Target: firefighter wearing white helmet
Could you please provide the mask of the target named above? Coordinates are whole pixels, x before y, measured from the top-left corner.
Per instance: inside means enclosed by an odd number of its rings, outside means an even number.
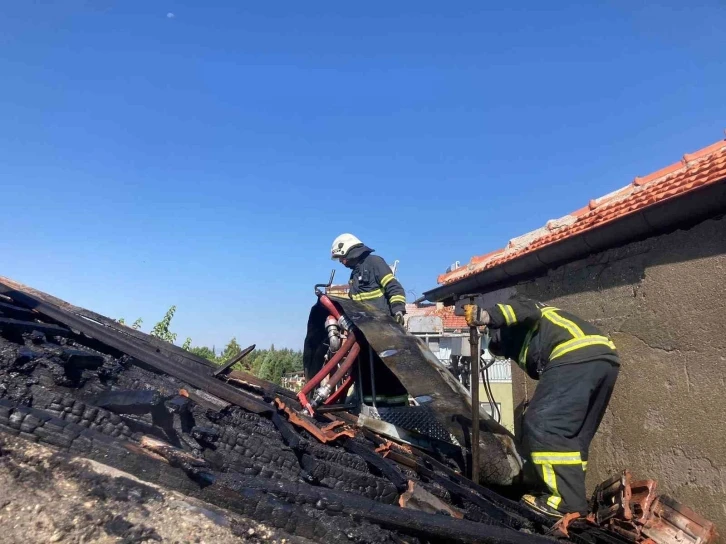
[[[331,249],[331,257],[352,270],[349,285],[349,295],[351,299],[368,303],[390,312],[397,322],[403,326],[404,320],[406,298],[405,291],[400,283],[394,276],[389,266],[381,257],[372,254],[374,250],[365,245],[362,241],[352,234],[346,233],[337,237],[333,242]]]

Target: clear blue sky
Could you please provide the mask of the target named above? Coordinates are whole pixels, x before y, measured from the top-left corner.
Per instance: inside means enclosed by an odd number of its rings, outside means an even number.
[[[145,331],[173,304],[179,306],[173,329],[198,344],[221,346],[233,335],[243,344],[301,347],[315,283],[325,281],[333,264],[327,256],[332,239],[345,230],[357,234],[389,261],[400,259],[400,277],[411,299],[435,285],[436,276],[455,260],[467,261],[633,180],[723,137],[726,120],[725,4],[721,1],[570,3],[518,2],[300,2],[61,0],[4,2],[0,20],[0,273],[113,317],[145,318]]]

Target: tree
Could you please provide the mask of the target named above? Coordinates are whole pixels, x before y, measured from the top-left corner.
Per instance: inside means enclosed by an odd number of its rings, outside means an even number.
[[[192,339],[189,337],[187,337],[181,348],[187,351],[190,351]]]
[[[302,370],[303,366],[302,361],[302,352],[288,349],[274,350],[261,350],[255,353],[256,356],[252,362],[250,367],[252,373],[261,378],[279,384],[281,384],[283,374],[285,374]]]
[[[176,310],[176,306],[171,306],[165,315],[163,319],[154,326],[150,334],[150,335],[165,341],[172,343],[176,340],[177,334],[170,331],[170,324]]]
[[[220,355],[219,358],[220,363],[223,363],[227,361],[242,352],[242,348],[241,347],[236,340],[236,337],[233,337],[228,343]]]
[[[135,330],[136,330],[140,329],[141,325],[143,322],[142,318],[137,318],[130,327]],[[119,324],[125,325],[125,320],[124,318],[120,318],[117,320]]]
[[[196,355],[207,359],[213,362],[217,362],[216,354],[215,354],[214,350],[209,348],[205,346],[197,346],[195,347],[191,347],[187,350]]]

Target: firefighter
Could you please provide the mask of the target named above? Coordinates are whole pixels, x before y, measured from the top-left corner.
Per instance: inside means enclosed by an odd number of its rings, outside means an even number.
[[[374,250],[367,246],[354,235],[345,233],[339,236],[333,241],[331,252],[332,259],[340,261],[343,265],[352,270],[349,283],[350,288],[349,293],[350,298],[357,301],[364,301],[390,313],[399,324],[403,325],[406,301],[405,292],[401,284],[394,276],[390,268],[382,258],[372,254]]]
[[[349,283],[349,297],[354,300],[368,303],[390,314],[400,325],[404,325],[405,303],[405,292],[399,281],[395,278],[390,268],[382,258],[372,254],[373,250],[352,234],[342,234],[335,239],[331,248],[332,260],[339,260],[343,265],[352,270]],[[380,414],[388,409],[408,405],[408,393],[401,382],[377,355],[373,354],[373,372],[362,372],[362,380],[363,402],[376,408]]]
[[[588,509],[585,482],[589,446],[602,420],[617,378],[620,364],[615,345],[593,325],[564,310],[525,298],[517,297],[486,309],[473,305],[465,306],[465,315],[470,326],[488,326],[492,331],[489,349],[492,353],[512,359],[532,378],[539,381],[532,399],[525,412],[522,429],[523,447],[537,473],[545,485],[546,493],[525,495],[522,500],[535,510],[555,518],[567,513],[587,514]]]

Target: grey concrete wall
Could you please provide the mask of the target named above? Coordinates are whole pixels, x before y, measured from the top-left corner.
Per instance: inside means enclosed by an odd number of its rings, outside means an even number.
[[[622,368],[612,401],[591,449],[588,476],[589,492],[598,483],[625,468],[630,468],[636,477],[657,479],[661,492],[666,492],[714,522],[722,535],[726,535],[726,218],[705,221],[689,230],[682,230],[600,253],[550,271],[548,275],[516,286],[519,293],[568,310],[596,324],[612,337],[621,355]],[[527,379],[521,371],[513,369],[515,407],[532,392],[536,383]]]

